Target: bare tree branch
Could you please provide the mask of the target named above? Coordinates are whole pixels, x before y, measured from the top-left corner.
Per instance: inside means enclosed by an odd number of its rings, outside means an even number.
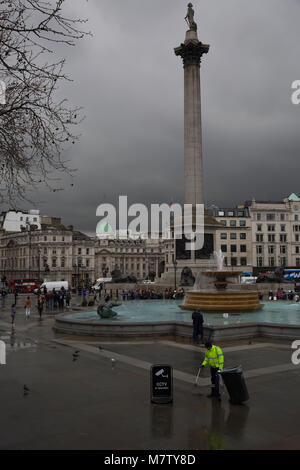
[[[21,199],[28,199],[27,190],[35,188],[42,183],[52,190],[56,172],[66,172],[72,174],[73,170],[69,168],[68,163],[62,159],[62,152],[80,138],[74,132],[74,126],[81,122],[81,108],[70,106],[66,99],[58,100],[56,96],[57,89],[62,82],[70,80],[63,72],[65,58],[60,58],[54,62],[50,60],[55,53],[55,45],[60,44],[73,47],[77,41],[90,34],[82,30],[86,20],[69,18],[63,15],[62,9],[67,0],[0,0],[0,79],[6,86],[5,104],[0,104],[0,202],[13,203]]]

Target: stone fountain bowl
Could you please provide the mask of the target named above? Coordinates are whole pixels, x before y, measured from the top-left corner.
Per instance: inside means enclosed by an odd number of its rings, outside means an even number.
[[[242,291],[237,283],[235,290],[228,290],[226,285],[232,284],[227,278],[239,276],[243,271],[229,271],[221,270],[219,271],[205,271],[201,274],[215,279],[215,291],[211,290],[200,289],[199,291],[195,290],[186,292],[184,303],[179,307],[184,310],[194,310],[199,309],[204,312],[209,313],[239,313],[254,312],[261,309],[263,306],[259,300],[257,291]]]

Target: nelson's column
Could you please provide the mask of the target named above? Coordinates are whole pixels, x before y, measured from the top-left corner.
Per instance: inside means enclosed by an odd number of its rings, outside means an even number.
[[[208,53],[210,46],[199,41],[197,33],[197,25],[194,19],[193,5],[189,2],[185,19],[189,27],[184,43],[174,49],[175,55],[182,57],[184,72],[184,204],[204,204],[203,183],[202,142],[201,103],[200,80],[200,67],[202,56]],[[174,247],[174,239],[169,245],[165,273],[162,278],[170,280],[177,274],[178,284],[187,285],[192,285],[199,271],[211,268],[214,263],[211,258],[215,245],[216,229],[221,226],[206,210],[205,215],[205,236],[204,247],[200,250],[186,252],[184,246],[184,240],[177,240]]]
[[[194,20],[194,10],[189,2],[187,14],[185,18],[190,28],[186,33],[185,42],[175,49],[175,54],[183,59],[184,75],[184,202],[187,204],[204,204],[203,187],[202,148],[201,102],[200,81],[200,65],[203,54],[207,54],[209,50],[209,45],[201,43],[198,39],[197,32],[197,25]]]

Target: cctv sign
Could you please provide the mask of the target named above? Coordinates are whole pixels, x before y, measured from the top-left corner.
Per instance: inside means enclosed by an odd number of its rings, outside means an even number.
[[[173,401],[173,380],[172,367],[169,365],[153,365],[151,368],[151,402],[156,403],[169,403]]]

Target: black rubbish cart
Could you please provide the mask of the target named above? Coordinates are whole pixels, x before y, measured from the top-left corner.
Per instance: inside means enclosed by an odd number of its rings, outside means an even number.
[[[230,399],[231,404],[241,404],[249,399],[249,396],[243,374],[242,366],[240,365],[229,368],[225,368],[219,372],[228,392]]]

